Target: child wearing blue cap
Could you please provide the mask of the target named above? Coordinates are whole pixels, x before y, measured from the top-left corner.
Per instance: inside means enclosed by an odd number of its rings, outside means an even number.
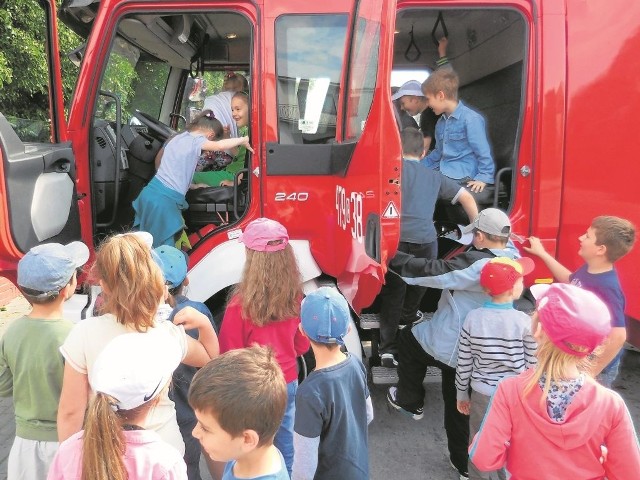
[[[17,280],[19,289],[32,306],[31,313],[13,322],[0,341],[0,397],[13,396],[16,424],[16,436],[9,455],[8,464],[8,477],[13,479],[44,480],[58,447],[58,438],[56,417],[62,385],[64,364],[59,349],[74,324],[63,318],[63,303],[73,296],[77,285],[76,270],[84,265],[90,256],[86,245],[80,242],[73,242],[65,246],[56,243],[44,244],[32,248],[19,262]]]
[[[196,425],[197,420],[193,410],[188,403],[188,392],[193,378],[198,369],[194,367],[181,363],[173,373],[173,387],[170,391],[170,398],[175,402],[177,420],[185,445],[185,451],[184,460],[187,465],[188,480],[200,480],[200,463],[201,449],[199,441],[193,437],[192,432]],[[155,259],[162,271],[168,291],[167,303],[172,309],[168,319],[172,321],[177,313],[188,305],[206,316],[213,326],[213,317],[209,309],[204,303],[190,300],[183,292],[189,281],[187,274],[187,258],[183,252],[174,247],[163,245],[153,250]],[[195,339],[199,338],[197,329],[190,329],[185,332]]]
[[[333,479],[368,480],[369,469],[367,433],[368,425],[373,418],[373,409],[367,384],[365,367],[356,357],[341,351],[350,323],[350,312],[347,300],[333,288],[323,287],[305,297],[301,306],[301,331],[309,338],[316,360],[316,368],[299,387],[296,396],[296,411],[294,429],[294,456],[292,480],[313,479]]]

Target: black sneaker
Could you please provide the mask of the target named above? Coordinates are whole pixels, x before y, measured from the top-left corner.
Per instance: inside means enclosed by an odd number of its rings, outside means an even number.
[[[421,407],[414,409],[410,410],[400,406],[396,401],[396,397],[397,387],[389,387],[387,394],[387,400],[390,405],[395,409],[406,415],[410,416],[413,420],[419,420],[423,418],[423,408]]]
[[[451,460],[450,459],[450,464],[453,469],[459,474],[459,480],[467,480],[469,479],[469,475],[467,471],[464,471],[459,469],[455,466]]]
[[[394,368],[398,366],[398,362],[395,358],[394,354],[390,353],[384,353],[380,355],[381,366],[389,368]]]

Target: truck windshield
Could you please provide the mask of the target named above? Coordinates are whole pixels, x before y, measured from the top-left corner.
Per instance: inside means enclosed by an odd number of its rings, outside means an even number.
[[[122,123],[131,123],[137,109],[156,119],[159,117],[170,68],[167,64],[150,57],[141,55],[139,49],[118,36],[112,46],[107,67],[101,83],[101,91],[113,94],[119,97],[122,107]],[[115,101],[111,95],[100,95],[96,111],[96,117],[112,122],[116,120],[116,114]]]

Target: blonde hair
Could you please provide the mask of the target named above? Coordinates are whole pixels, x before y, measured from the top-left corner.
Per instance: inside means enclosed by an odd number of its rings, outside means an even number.
[[[291,245],[287,244],[283,250],[268,252],[254,251],[246,247],[246,260],[241,281],[233,291],[232,295],[237,295],[240,304],[243,317],[250,320],[255,326],[263,326],[274,321],[279,321],[292,317],[298,316],[300,312],[300,303],[303,295],[302,288],[302,277]]]
[[[164,280],[161,270],[152,257],[150,248],[140,238],[133,234],[124,234],[108,238],[100,247],[97,253],[95,263],[92,270],[93,276],[102,281],[106,288],[105,304],[101,307],[101,312],[113,314],[118,322],[124,325],[132,325],[136,331],[144,332],[154,324],[154,318],[158,307],[164,296]]]
[[[538,346],[536,354],[537,362],[534,372],[522,393],[525,397],[531,393],[538,385],[540,380],[544,374],[545,380],[543,388],[543,392],[540,403],[545,404],[551,387],[551,383],[567,379],[566,374],[567,369],[574,366],[583,372],[588,370],[591,365],[591,361],[588,357],[580,357],[566,352],[556,347],[542,329],[541,336],[538,341]]]
[[[123,431],[123,424],[134,418],[139,418],[143,411],[150,408],[157,403],[158,397],[133,409],[114,411],[114,407],[117,403],[116,399],[102,392],[98,392],[91,400],[87,411],[83,436],[82,459],[82,469],[81,480],[125,480],[129,478],[123,458],[126,450],[126,442]]]
[[[429,76],[421,85],[423,93],[434,95],[441,91],[443,92],[446,99],[451,100],[458,100],[459,76],[451,69],[439,69],[429,75]]]

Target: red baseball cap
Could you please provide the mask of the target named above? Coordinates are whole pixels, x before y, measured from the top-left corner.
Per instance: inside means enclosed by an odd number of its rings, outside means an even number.
[[[262,217],[255,220],[249,223],[242,234],[239,239],[246,247],[252,250],[264,252],[271,252],[283,250],[288,243],[289,237],[286,228],[277,221]]]
[[[481,269],[480,282],[481,286],[487,290],[489,294],[493,296],[498,295],[512,289],[516,281],[520,278],[532,272],[534,268],[534,262],[529,258],[511,259],[507,257],[497,257],[492,259]]]
[[[544,284],[531,286],[531,292],[537,301],[538,318],[546,335],[554,345],[565,352],[575,356],[583,357],[589,354],[604,341],[611,331],[611,318],[609,310],[605,304],[598,296],[591,292],[571,284]]]

